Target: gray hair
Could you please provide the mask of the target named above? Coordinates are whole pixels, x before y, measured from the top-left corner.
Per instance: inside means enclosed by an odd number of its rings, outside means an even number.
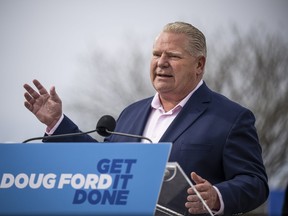
[[[172,23],[169,23],[165,25],[162,31],[164,32],[168,32],[180,34],[184,34],[187,36],[188,42],[187,51],[192,55],[198,56],[202,56],[206,57],[207,54],[206,41],[204,34],[198,29],[192,25],[188,23],[182,22],[176,22]]]

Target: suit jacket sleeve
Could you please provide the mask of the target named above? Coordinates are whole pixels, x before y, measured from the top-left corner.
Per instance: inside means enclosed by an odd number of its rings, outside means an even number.
[[[267,199],[269,190],[267,183],[267,177],[264,166],[263,166],[261,146],[259,144],[258,137],[254,126],[255,120],[254,115],[248,110],[244,110],[238,117],[232,127],[228,135],[223,151],[223,167],[225,178],[226,180],[220,183],[215,184],[221,193],[225,206],[225,215],[231,215],[237,213],[246,212],[252,210],[263,203]]]
[[[72,133],[76,133],[81,132],[77,125],[71,121],[68,117],[64,115],[64,117],[62,121],[56,130],[53,135],[65,134]],[[98,141],[88,135],[84,134],[85,135],[70,136],[59,138],[55,138],[47,140],[44,139],[43,142],[96,142]]]

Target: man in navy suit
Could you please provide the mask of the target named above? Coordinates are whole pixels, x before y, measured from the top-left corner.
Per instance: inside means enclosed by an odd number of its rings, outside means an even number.
[[[197,190],[214,213],[220,215],[236,215],[250,211],[258,207],[267,199],[269,192],[266,173],[261,154],[261,147],[259,143],[256,129],[254,125],[255,117],[251,111],[209,89],[203,79],[204,70],[206,61],[206,42],[203,33],[190,24],[181,22],[168,23],[159,34],[154,43],[150,68],[150,79],[157,93],[152,97],[136,102],[123,110],[118,119],[115,131],[125,133],[142,135],[149,138],[154,142],[173,142],[169,161],[177,161],[186,173],[193,181]],[[61,100],[52,86],[49,92],[35,79],[33,82],[38,91],[34,90],[30,85],[25,84],[25,106],[43,123],[47,126],[46,135],[79,132],[78,127],[66,116],[62,112]],[[191,187],[186,194],[187,200],[182,204],[186,206],[188,214],[199,214],[208,213]],[[62,142],[90,142],[96,140],[86,135],[51,140]],[[112,135],[105,140],[111,142],[133,142],[142,141],[135,138],[131,138],[116,135]]]

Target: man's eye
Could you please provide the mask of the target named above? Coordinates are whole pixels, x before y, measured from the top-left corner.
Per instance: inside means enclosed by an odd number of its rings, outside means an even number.
[[[162,55],[158,53],[153,53],[153,56],[158,57],[160,57]]]
[[[178,58],[176,59],[182,58],[180,56],[176,55],[171,55],[170,58]]]

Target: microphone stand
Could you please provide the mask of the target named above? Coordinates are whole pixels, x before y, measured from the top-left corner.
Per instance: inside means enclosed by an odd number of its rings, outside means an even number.
[[[150,142],[151,143],[153,143],[152,140],[147,137],[142,136],[138,135],[128,134],[119,132],[111,131],[109,131],[106,127],[105,131],[110,134],[118,135],[123,136],[137,138],[144,139]]]
[[[89,131],[85,132],[71,133],[66,134],[54,135],[49,136],[37,137],[31,138],[24,141],[21,143],[25,143],[36,140],[44,139],[46,140],[56,138],[66,137],[73,136],[82,135],[92,133],[98,131],[98,129],[96,129]]]

